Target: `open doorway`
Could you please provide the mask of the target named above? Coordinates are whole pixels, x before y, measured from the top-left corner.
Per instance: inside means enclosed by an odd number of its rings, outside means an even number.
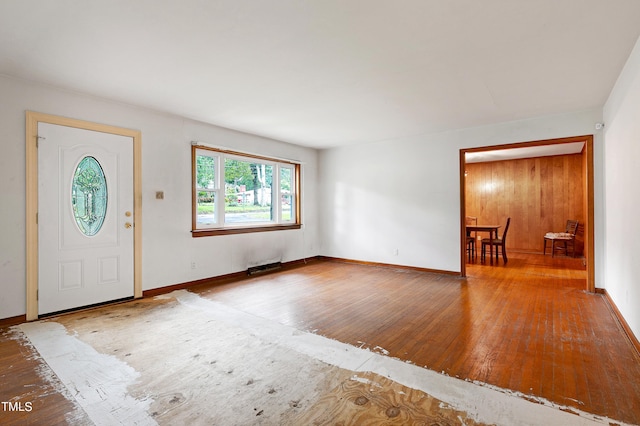
[[[594,207],[593,202],[594,197],[593,180],[593,135],[519,143],[483,147],[464,149],[460,149],[460,180],[461,214],[460,218],[461,236],[461,275],[466,277],[466,234],[465,225],[468,207],[467,198],[467,170],[474,161],[472,157],[480,157],[480,161],[501,161],[559,155],[574,151],[573,162],[580,161],[579,168],[581,176],[573,180],[579,183],[582,196],[579,202],[582,204],[579,209],[583,217],[581,249],[584,257],[587,270],[587,291],[591,292],[595,291],[593,224]],[[543,235],[534,230],[531,237],[537,239],[537,244],[543,241]],[[531,217],[530,222],[542,222],[541,218]],[[501,196],[508,196],[503,187]],[[543,191],[537,189],[537,194]],[[523,180],[528,176],[521,176]]]

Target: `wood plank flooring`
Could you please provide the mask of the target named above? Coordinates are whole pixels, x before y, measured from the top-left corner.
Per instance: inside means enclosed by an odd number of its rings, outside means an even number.
[[[481,382],[520,392],[532,398],[542,397],[555,403],[634,424],[640,424],[640,359],[607,306],[603,296],[586,292],[585,270],[580,259],[511,253],[507,265],[469,264],[467,278],[337,262],[314,262],[300,268],[213,287],[204,286],[196,289],[201,295],[249,313],[357,346],[368,348],[458,378]]]
[[[33,347],[10,330],[6,329],[0,329],[0,400],[2,404],[0,408],[0,425],[52,425],[75,424],[89,424],[88,420],[83,413],[75,409],[73,405],[65,395],[61,394],[59,390],[64,388],[56,376],[45,369],[37,359],[37,354]]]
[[[510,253],[508,265],[469,264],[466,279],[454,276],[331,261],[313,261],[305,265],[224,284],[200,285],[191,289],[202,297],[220,302],[250,314],[394,357],[451,376],[518,391],[532,399],[541,397],[558,404],[633,424],[640,424],[640,359],[610,311],[602,295],[586,293],[585,271],[580,259],[515,253]],[[11,331],[0,330],[0,398],[16,397],[19,386],[45,386],[35,392],[52,401],[39,405],[37,415],[51,424],[70,422],[65,400],[39,374],[32,347],[11,338]],[[129,303],[155,303],[152,298]],[[25,413],[25,418],[34,419],[33,413]]]

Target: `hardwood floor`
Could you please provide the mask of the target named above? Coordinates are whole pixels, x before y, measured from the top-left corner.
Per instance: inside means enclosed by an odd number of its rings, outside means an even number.
[[[249,313],[357,346],[368,348],[458,378],[481,382],[522,393],[533,398],[542,397],[555,403],[634,424],[640,424],[640,358],[630,343],[601,295],[586,292],[585,272],[581,259],[510,253],[508,265],[469,264],[467,278],[337,262],[315,262],[300,268],[234,283],[196,289],[201,295]]]
[[[56,376],[43,367],[34,348],[24,340],[17,338],[16,334],[7,329],[0,329],[0,400],[2,404],[0,408],[0,425],[60,425],[67,424],[71,421],[76,424],[90,424],[83,413],[76,410],[68,398],[59,391],[63,386]]]
[[[522,393],[532,399],[541,397],[558,404],[633,424],[640,424],[640,358],[609,309],[602,295],[586,293],[585,272],[580,259],[515,253],[510,253],[508,265],[469,264],[465,280],[455,276],[331,261],[316,261],[279,272],[216,285],[201,284],[191,289],[202,297],[220,302],[250,314],[381,353],[454,377],[481,382]],[[38,403],[38,418],[64,423],[65,399],[50,386],[34,392],[35,385],[46,386],[33,359],[33,349],[23,342],[12,339],[10,330],[0,330],[0,400],[5,401],[30,392],[28,400],[43,401],[43,397],[52,398],[50,403]],[[132,303],[161,303],[146,299]]]

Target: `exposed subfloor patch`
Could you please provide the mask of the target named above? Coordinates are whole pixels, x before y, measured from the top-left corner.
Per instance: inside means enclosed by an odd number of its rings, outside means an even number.
[[[446,376],[384,355],[384,350],[375,351],[359,348],[245,313],[187,291],[181,290],[157,298],[153,303],[134,302],[18,326],[91,420],[98,425],[196,424],[233,425],[361,424],[366,423],[406,424],[416,422],[436,422],[440,424],[567,425],[622,424],[538,399],[533,401],[523,395]]]

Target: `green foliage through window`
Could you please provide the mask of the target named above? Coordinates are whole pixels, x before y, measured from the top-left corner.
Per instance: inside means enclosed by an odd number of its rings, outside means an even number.
[[[194,151],[196,168],[194,177],[196,198],[195,229],[234,227],[240,226],[296,223],[295,165],[276,161],[265,160],[196,147]]]

